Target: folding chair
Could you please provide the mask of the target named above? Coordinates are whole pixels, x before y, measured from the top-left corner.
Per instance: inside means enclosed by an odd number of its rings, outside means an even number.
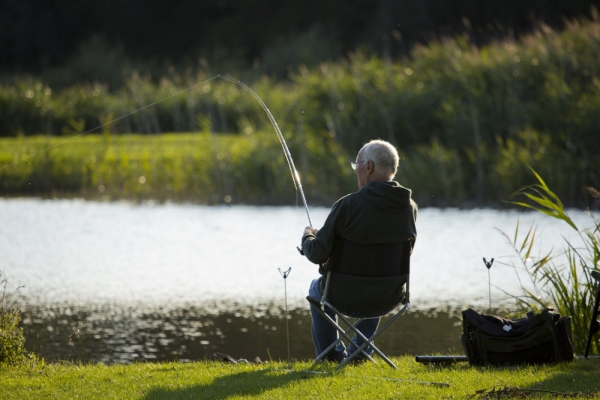
[[[396,365],[380,350],[374,344],[374,340],[409,308],[409,285],[410,261],[414,240],[389,244],[360,244],[336,237],[332,254],[325,267],[327,273],[325,283],[321,288],[322,298],[307,296],[309,303],[342,335],[317,357],[315,363],[322,359],[344,339],[352,341],[350,334],[355,333],[363,342],[356,351],[346,357],[337,367],[342,367],[360,355],[374,362],[373,358],[364,351],[369,347],[388,364],[396,370]],[[364,319],[382,317],[393,311],[396,311],[385,324],[377,329],[371,337],[365,337],[357,327]],[[338,316],[349,328],[344,329],[336,321]],[[332,310],[336,318],[332,318],[325,312],[326,308]],[[357,318],[353,324],[348,318]]]

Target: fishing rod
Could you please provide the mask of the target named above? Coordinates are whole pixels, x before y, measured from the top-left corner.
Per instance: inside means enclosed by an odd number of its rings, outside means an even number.
[[[301,183],[300,178],[293,161],[291,154],[279,127],[275,119],[266,105],[258,95],[249,87],[240,81],[228,76],[219,74],[217,77],[234,83],[240,86],[249,92],[259,103],[266,113],[276,132],[281,145],[283,149],[286,160],[290,169],[296,191],[300,193],[307,215],[309,224],[312,228],[312,224],[308,207]]]

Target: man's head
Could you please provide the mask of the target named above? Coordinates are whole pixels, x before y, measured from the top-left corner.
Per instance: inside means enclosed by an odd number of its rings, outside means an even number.
[[[396,174],[399,158],[396,148],[388,142],[380,140],[372,140],[363,146],[357,155],[355,172],[358,179],[358,187],[361,188],[371,181],[391,181]]]

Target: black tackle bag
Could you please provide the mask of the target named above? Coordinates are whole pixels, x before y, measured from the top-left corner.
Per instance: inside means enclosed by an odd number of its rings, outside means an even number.
[[[528,313],[526,318],[513,321],[496,316],[481,314],[471,309],[462,311],[463,321],[463,333],[460,338],[470,365],[480,366],[495,365],[536,364],[569,361],[573,361],[573,346],[570,316],[562,317],[549,308],[538,314]]]

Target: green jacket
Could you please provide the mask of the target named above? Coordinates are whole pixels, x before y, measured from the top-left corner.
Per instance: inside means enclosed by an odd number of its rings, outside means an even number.
[[[418,209],[417,205],[411,198],[411,190],[406,188],[395,182],[372,181],[356,192],[341,198],[333,205],[332,209],[323,226],[316,235],[308,234],[303,235],[302,240],[303,252],[310,261],[316,264],[324,264],[328,259],[332,251],[335,239],[338,235],[343,239],[363,244],[381,244],[396,243],[412,239],[416,241],[416,221]]]

